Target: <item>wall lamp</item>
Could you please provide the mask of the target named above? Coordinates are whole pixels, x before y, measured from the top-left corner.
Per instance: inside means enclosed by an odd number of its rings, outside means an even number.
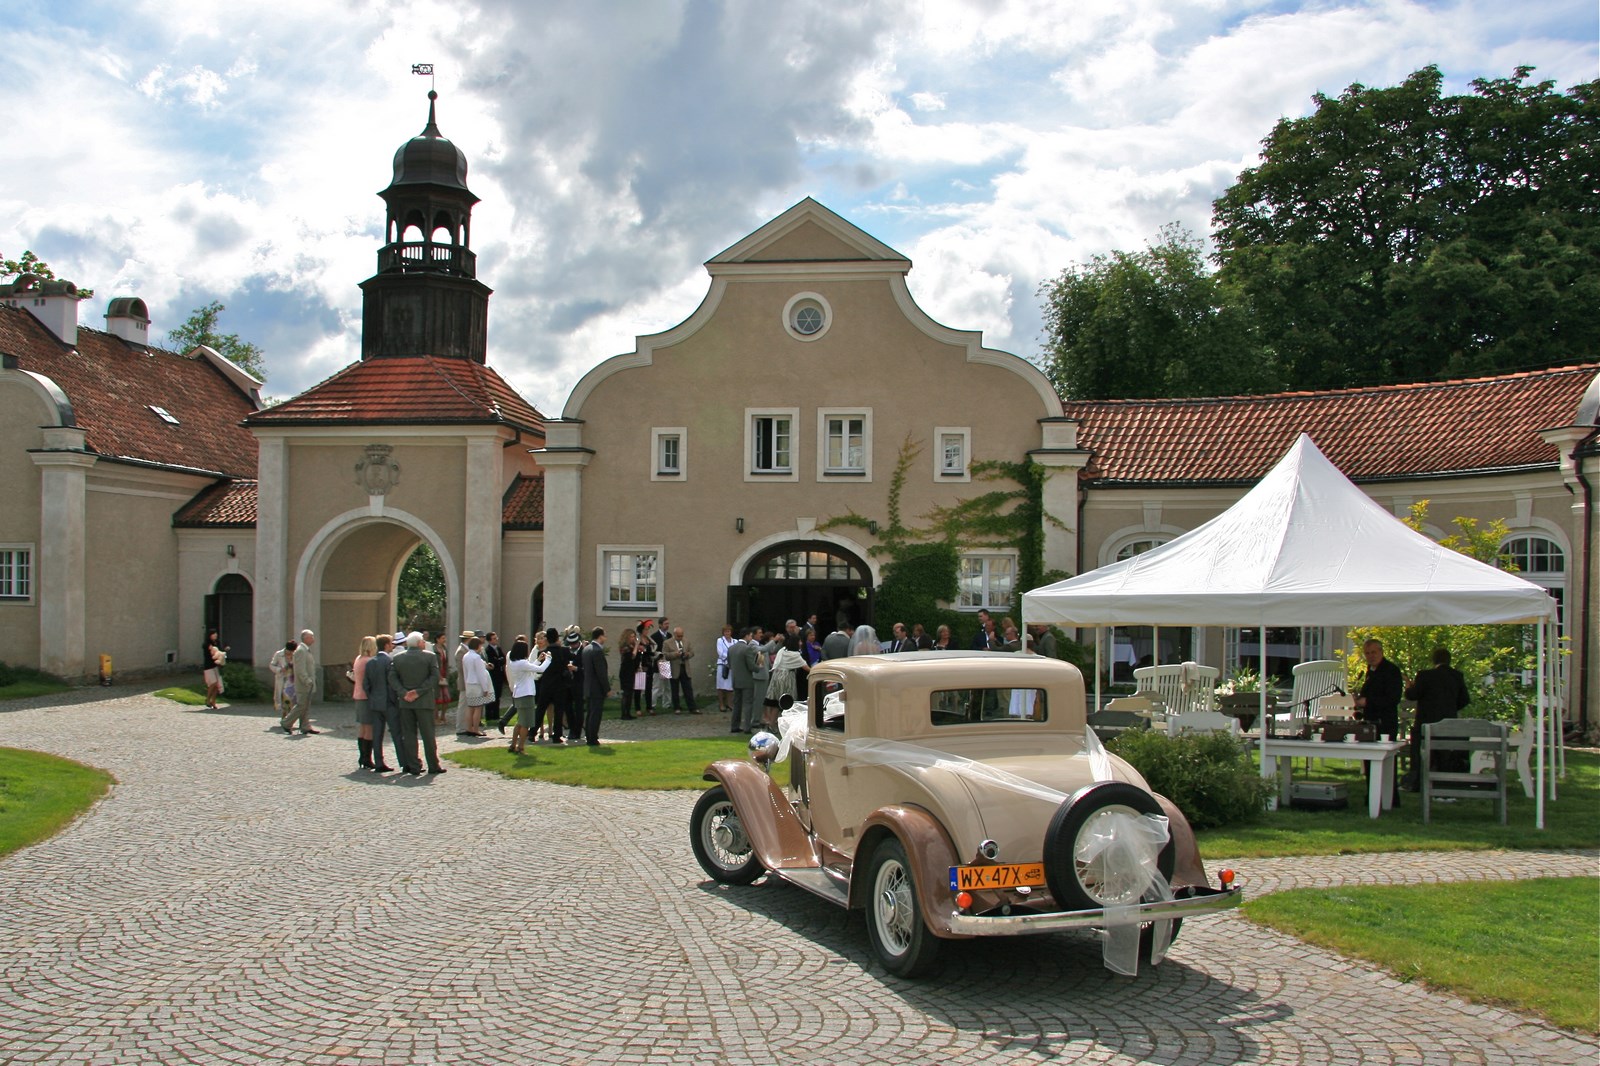
[[[226,544],[226,555],[231,558],[235,557],[236,553],[234,544]]]
[[[744,532],[745,526],[745,521],[741,516],[736,519],[736,531],[741,534]]]

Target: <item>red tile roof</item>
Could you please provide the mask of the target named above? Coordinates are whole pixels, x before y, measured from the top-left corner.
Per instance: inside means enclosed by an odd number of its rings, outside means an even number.
[[[216,483],[201,491],[174,515],[173,525],[180,528],[252,528],[256,522],[257,482],[253,480],[235,480]],[[517,475],[503,496],[502,527],[507,530],[543,530],[543,502],[544,478],[541,474]]]
[[[256,475],[257,447],[254,436],[239,423],[255,409],[255,403],[206,358],[133,345],[112,334],[79,326],[75,348],[69,348],[26,309],[0,305],[0,352],[15,356],[19,367],[51,379],[70,399],[78,427],[85,431],[87,449],[103,456],[248,477]],[[149,408],[162,407],[178,421],[172,425]]]
[[[544,530],[544,475],[540,473],[532,475],[518,474],[503,496],[502,523],[504,530]]]
[[[380,357],[352,364],[292,399],[254,414],[248,420],[252,426],[303,424],[463,424],[504,423],[543,436],[544,418],[489,366],[463,359],[422,356],[414,357]]]
[[[256,524],[257,480],[236,480],[217,483],[203,490],[173,516],[173,526],[181,528],[251,528]]]
[[[1257,480],[1281,458],[1301,432],[1307,432],[1330,460],[1355,481],[1550,466],[1557,462],[1556,450],[1538,436],[1537,430],[1573,424],[1581,396],[1600,371],[1600,363],[1467,380],[1261,396],[1159,400],[1066,401],[1066,416],[1079,420],[1078,446],[1093,453],[1083,478],[1099,483],[1237,483]]]

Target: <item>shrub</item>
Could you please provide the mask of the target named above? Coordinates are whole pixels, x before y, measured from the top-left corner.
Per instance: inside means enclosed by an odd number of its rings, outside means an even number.
[[[265,691],[253,668],[246,663],[228,662],[222,667],[222,676],[226,698],[231,702],[249,701],[261,698]]]
[[[0,687],[8,686],[16,682],[17,678],[15,669],[0,661]]]
[[[1129,730],[1114,738],[1106,747],[1130,763],[1143,775],[1152,790],[1171,799],[1197,830],[1251,821],[1258,818],[1275,789],[1274,782],[1262,778],[1249,755],[1232,736],[1224,733],[1186,734],[1174,737],[1150,730]]]

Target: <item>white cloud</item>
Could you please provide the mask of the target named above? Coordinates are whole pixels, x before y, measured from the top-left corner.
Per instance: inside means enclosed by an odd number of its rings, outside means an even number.
[[[225,325],[266,347],[273,394],[294,392],[324,378],[359,352],[360,283],[374,268],[391,155],[425,121],[427,80],[409,74],[412,62],[436,63],[441,128],[468,154],[481,277],[496,290],[490,309],[491,361],[544,411],[555,411],[586,368],[687,317],[707,290],[702,261],[808,193],[915,258],[911,288],[933,317],[1029,355],[1038,337],[1038,282],[1100,251],[1141,246],[1174,219],[1203,234],[1213,198],[1248,164],[1278,116],[1305,112],[1315,91],[1336,93],[1353,81],[1386,85],[1437,61],[1459,91],[1472,76],[1504,76],[1522,62],[1565,85],[1595,76],[1595,17],[1558,0],[1421,2],[1417,0],[1331,0],[1295,6],[1258,0],[920,0],[847,7],[820,0],[761,6],[722,0],[579,6],[544,0],[327,5],[325,0],[150,0],[85,16],[14,12],[7,32],[16,83],[51,86],[9,117],[10,166],[0,173],[0,252],[32,247],[79,284],[149,300],[161,334],[211,297],[229,304]]]

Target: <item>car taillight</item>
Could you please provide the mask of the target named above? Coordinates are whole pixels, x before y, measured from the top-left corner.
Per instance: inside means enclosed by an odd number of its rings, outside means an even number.
[[[1235,871],[1231,869],[1224,869],[1219,872],[1219,880],[1223,889],[1227,889],[1231,888],[1235,879]]]
[[[966,910],[970,908],[973,902],[973,898],[970,892],[962,891],[957,894],[956,899],[957,907],[962,910]]]

